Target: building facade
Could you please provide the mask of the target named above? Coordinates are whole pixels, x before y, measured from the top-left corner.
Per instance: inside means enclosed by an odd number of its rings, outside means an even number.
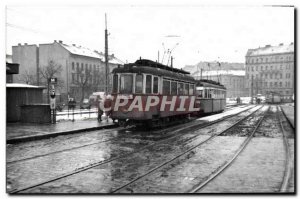
[[[202,75],[195,73],[193,75],[195,79],[207,79],[219,82],[226,87],[227,91],[226,98],[231,98],[244,97],[248,95],[247,91],[245,89],[245,71],[243,70],[214,70],[212,71],[206,71],[202,72]]]
[[[70,45],[66,44],[61,41],[55,41],[49,44],[31,45],[25,44],[12,47],[12,57],[14,62],[20,64],[20,71],[15,80],[17,82],[35,85],[43,85],[47,84],[46,77],[51,76],[57,77],[58,81],[58,84],[56,88],[56,93],[59,97],[61,101],[65,101],[70,97],[75,98],[76,101],[80,101],[84,98],[88,98],[93,92],[101,91],[105,91],[105,63],[104,54],[100,52],[91,50],[74,44]],[[124,63],[118,59],[113,54],[109,56],[109,73],[116,67]],[[111,89],[111,79],[109,79],[108,91]],[[49,66],[51,66],[53,70],[50,70]]]
[[[246,87],[249,96],[254,96],[258,94],[267,95],[273,92],[279,93],[283,99],[291,99],[294,93],[294,55],[294,44],[285,45],[281,43],[277,46],[266,45],[265,47],[261,47],[256,49],[248,49],[246,56]]]

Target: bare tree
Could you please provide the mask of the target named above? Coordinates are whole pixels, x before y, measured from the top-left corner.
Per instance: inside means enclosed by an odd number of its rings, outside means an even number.
[[[35,85],[37,82],[36,77],[37,79],[37,75],[34,72],[27,70],[26,69],[24,73],[20,75],[20,81],[26,83],[26,84]]]
[[[41,83],[47,86],[47,99],[49,104],[49,93],[50,85],[48,80],[50,79],[48,78],[57,78],[57,83],[56,87],[61,88],[63,87],[63,81],[60,77],[60,73],[62,72],[62,66],[56,63],[52,60],[49,60],[47,65],[43,67],[40,67],[40,71],[39,69],[41,76]]]
[[[84,74],[82,70],[81,72],[80,70],[78,78],[75,80],[75,84],[78,86],[81,91],[81,100],[79,101],[83,101],[85,94],[86,91],[91,89],[92,87],[91,79],[92,77],[91,71],[87,69],[87,71],[86,69]]]

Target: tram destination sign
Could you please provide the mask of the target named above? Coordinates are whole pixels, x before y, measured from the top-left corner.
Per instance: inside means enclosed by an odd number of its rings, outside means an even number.
[[[48,82],[51,84],[57,84],[57,78],[48,78]]]

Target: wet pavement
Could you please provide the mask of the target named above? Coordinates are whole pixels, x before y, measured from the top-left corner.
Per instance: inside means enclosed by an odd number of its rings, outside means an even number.
[[[111,158],[117,154],[136,151],[136,153],[90,169],[63,179],[55,181],[27,191],[31,193],[43,192],[44,193],[64,193],[68,192],[105,193],[109,192],[119,187],[147,171],[152,169],[163,162],[175,156],[190,147],[193,146],[207,138],[206,134],[213,134],[226,128],[236,121],[232,119],[227,121],[222,122],[216,126],[201,129],[201,131],[189,132],[175,138],[171,138],[167,143],[161,143],[154,146],[139,150],[142,146],[152,144],[148,141],[139,139],[132,140],[128,139],[102,143],[85,149],[64,152],[64,154],[56,154],[43,160],[34,159],[20,165],[14,164],[7,169],[9,174],[20,173],[20,176],[11,176],[18,181],[15,181],[8,175],[10,184],[13,188],[25,186],[31,181],[36,182],[44,180],[71,170],[75,170],[81,167]],[[48,167],[39,166],[30,171],[31,165],[37,165],[41,162],[47,161]],[[57,165],[54,165],[49,168],[50,163],[55,161]],[[96,180],[100,178],[104,180]],[[86,186],[88,184],[91,186]]]
[[[275,193],[279,191],[283,179],[285,159],[283,142],[281,138],[266,138],[263,137],[259,138],[253,138],[248,145],[231,166],[218,176],[211,182],[197,193],[269,193]]]
[[[225,136],[218,136],[203,144],[209,138],[213,135],[217,135],[251,112],[247,111],[235,117],[226,119],[213,125],[196,130],[186,131],[180,129],[187,124],[177,126],[164,130],[148,131],[131,128],[118,128],[85,132],[60,136],[49,139],[7,145],[7,187],[8,191],[47,181],[62,176],[62,178],[20,192],[23,193],[108,193],[112,192],[121,193],[183,193],[191,189],[201,181],[205,179],[231,157],[244,141],[246,137],[241,134],[229,134]],[[244,174],[243,171],[251,172],[256,165],[267,164],[261,168],[274,168],[276,172],[282,172],[282,160],[281,156],[276,157],[273,153],[277,152],[281,155],[282,149],[277,140],[283,140],[275,132],[274,136],[259,135],[265,145],[264,149],[254,146],[254,154],[259,155],[263,149],[265,154],[258,158],[261,162],[256,164],[249,163],[252,168],[242,169],[248,165],[242,161],[238,171],[242,173],[236,177],[236,183],[243,183],[241,175],[246,175],[251,178],[251,173]],[[266,188],[261,189],[275,191],[269,187],[276,187],[281,174],[279,174],[265,182],[271,184]],[[211,121],[220,117],[218,114],[193,121],[189,124],[206,121]],[[254,120],[250,117],[248,121],[241,124],[244,126],[254,126]],[[226,192],[230,178],[217,186],[224,186],[222,190]],[[215,188],[208,188],[209,192],[217,192],[221,191]],[[265,107],[255,114],[259,115],[268,108]],[[261,179],[255,176],[250,180],[251,184],[256,182],[254,178]],[[247,156],[248,162],[256,156]],[[251,186],[243,190],[250,192]],[[289,189],[294,190],[291,182]],[[252,186],[252,192],[257,187]],[[177,160],[171,161],[175,156]],[[272,113],[276,109],[270,109]],[[263,170],[259,173],[263,176]],[[263,128],[268,129],[270,125]],[[67,173],[69,176],[63,177]],[[288,141],[293,143],[292,139]],[[221,113],[225,115],[229,113]]]
[[[85,131],[88,130],[93,130],[113,125],[113,123],[111,119],[109,119],[107,123],[107,121],[98,122],[97,119],[86,119],[86,120],[68,121],[59,122],[55,124],[34,124],[26,123],[28,124],[20,123],[7,123],[6,130],[6,138],[8,142],[14,140],[38,137],[47,137],[47,136],[63,134],[67,132],[75,132],[83,130]]]

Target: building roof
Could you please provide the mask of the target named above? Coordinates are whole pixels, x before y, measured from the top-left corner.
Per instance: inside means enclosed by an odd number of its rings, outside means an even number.
[[[60,41],[61,42],[56,42],[59,44],[72,54],[83,56],[91,57],[95,58],[100,59],[103,61],[105,60],[105,57],[103,53],[93,50],[81,46],[75,45],[69,45],[64,43]],[[117,58],[116,58],[113,54],[108,56],[109,58],[109,63],[116,64],[124,64],[124,62]]]
[[[43,89],[46,87],[42,86],[37,86],[25,84],[17,83],[6,83],[6,87],[9,88],[32,88]]]
[[[289,53],[293,53],[294,51],[294,43],[292,43],[288,45],[279,44],[279,46],[275,46],[267,45],[264,47],[260,47],[256,49],[249,49],[247,52],[246,56],[255,56],[269,54]]]
[[[202,77],[209,76],[226,75],[241,76],[245,76],[245,70],[214,70],[212,71],[203,71],[202,73]],[[198,71],[193,73],[193,76],[199,76],[200,73]]]

